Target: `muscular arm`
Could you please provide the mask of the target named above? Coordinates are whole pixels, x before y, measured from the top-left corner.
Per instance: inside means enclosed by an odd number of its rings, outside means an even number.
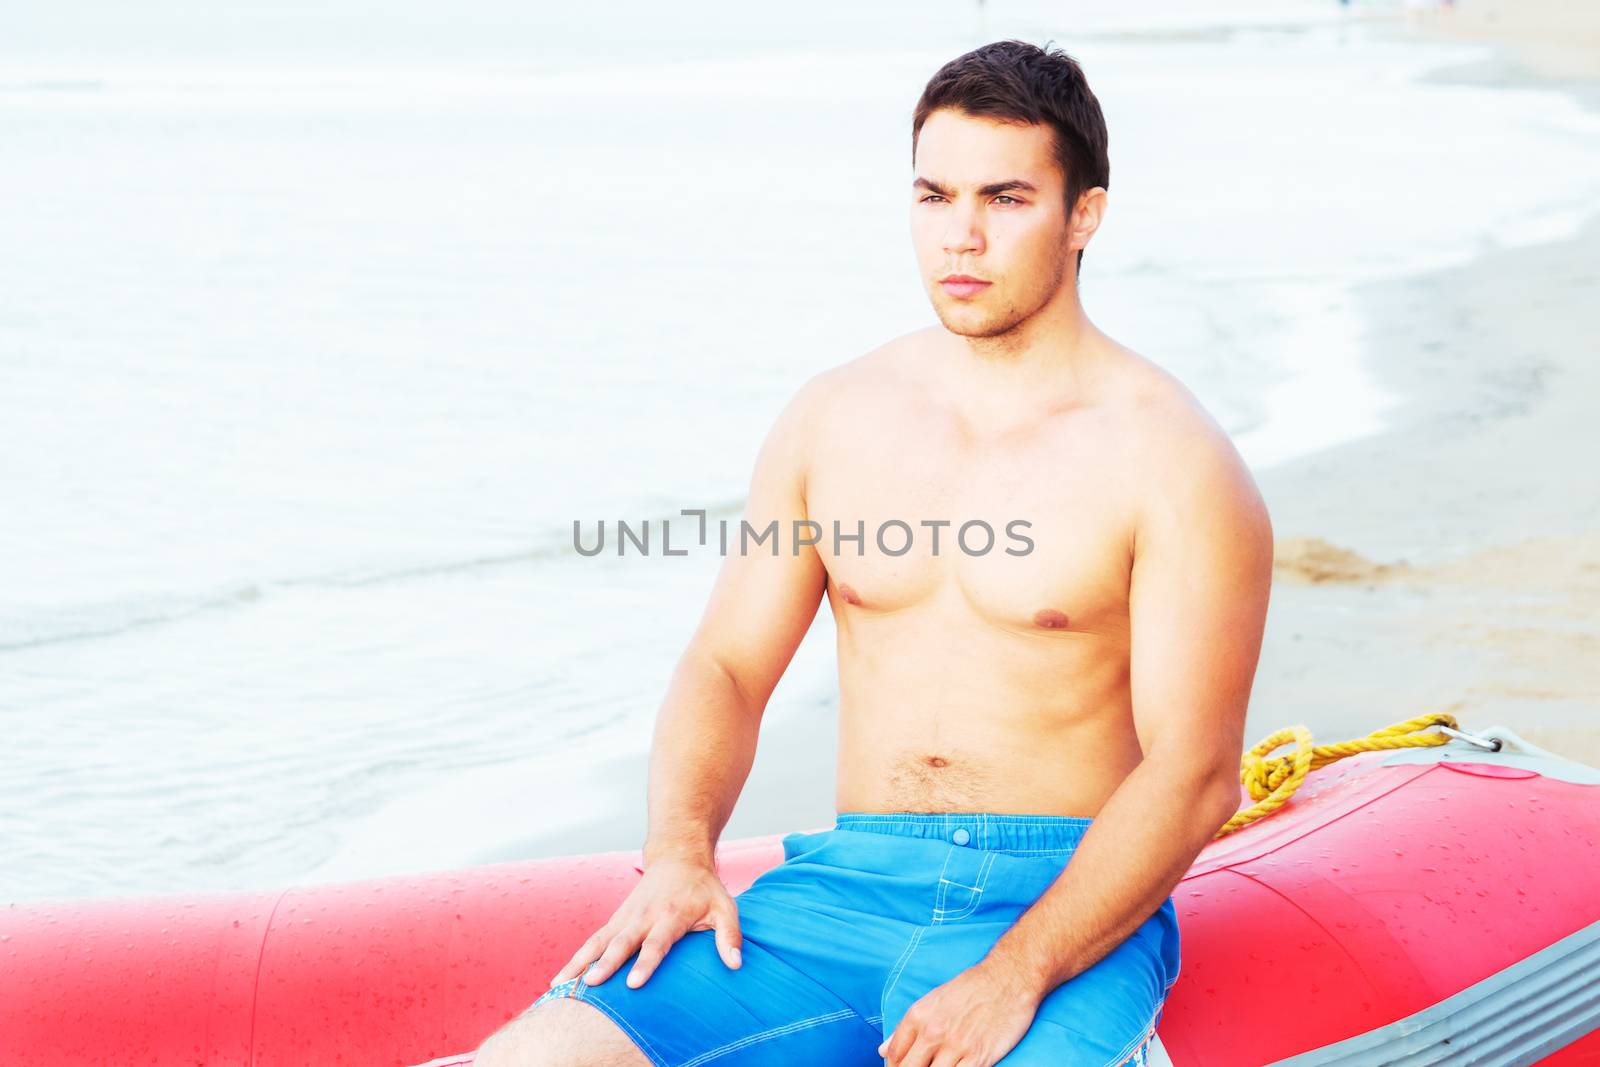
[[[656,722],[649,766],[647,839],[642,852],[646,866],[667,855],[713,866],[714,848],[752,767],[761,719],[768,700],[814,618],[823,593],[826,572],[814,547],[807,546],[794,553],[793,522],[805,518],[804,489],[807,438],[826,379],[824,374],[805,384],[780,414],[757,457],[743,518],[758,532],[777,519],[780,551],[774,557],[770,540],[741,556],[738,538],[730,527],[727,551],[703,617],[674,671]]]
[[[1163,449],[1154,459],[1151,493],[1135,535],[1135,555],[1130,589],[1131,645],[1130,678],[1134,725],[1145,758],[1103,805],[1059,878],[994,945],[984,962],[1019,972],[1040,997],[1108,954],[1159,908],[1238,804],[1238,771],[1248,699],[1259,656],[1270,590],[1273,541],[1267,510],[1246,468],[1221,430],[1212,424]]]

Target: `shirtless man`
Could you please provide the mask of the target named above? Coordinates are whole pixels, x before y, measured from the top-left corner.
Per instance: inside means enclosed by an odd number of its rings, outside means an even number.
[[[728,555],[660,710],[651,756],[644,874],[630,896],[551,979],[551,989],[479,1050],[477,1067],[688,1067],[769,1064],[923,1067],[1106,1067],[1143,1063],[1181,959],[1172,890],[1238,804],[1243,728],[1269,600],[1273,532],[1260,493],[1227,436],[1178,380],[1094,327],[1078,301],[1077,264],[1107,211],[1107,136],[1099,106],[1070,56],[1014,41],[986,45],[945,65],[928,84],[914,115],[911,227],[920,272],[940,322],[809,379],[778,418],[756,461],[744,517],[755,531],[809,519],[822,533]],[[734,899],[716,876],[713,850],[752,765],[761,715],[825,594],[836,622],[841,702],[835,828],[784,837],[784,860]]]

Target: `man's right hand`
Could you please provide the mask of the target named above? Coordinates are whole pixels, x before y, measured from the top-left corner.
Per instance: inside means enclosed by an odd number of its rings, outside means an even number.
[[[584,983],[597,986],[637,950],[639,955],[625,982],[631,989],[643,986],[672,945],[688,931],[713,929],[719,954],[729,968],[739,968],[741,938],[736,905],[713,869],[701,863],[667,858],[648,864],[639,882],[605,925],[589,937],[549,983],[553,987],[585,971]]]

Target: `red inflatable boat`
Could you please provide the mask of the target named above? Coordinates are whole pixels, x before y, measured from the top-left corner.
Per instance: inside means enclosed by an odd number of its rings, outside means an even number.
[[[1163,1013],[1155,1062],[1191,1067],[1429,1064],[1594,1066],[1600,1059],[1600,770],[1539,750],[1498,726],[1441,745],[1355,754],[1309,776],[1283,808],[1211,843],[1175,892],[1184,950],[1182,974]],[[532,1002],[583,939],[607,918],[638,876],[637,852],[616,852],[268,893],[16,904],[0,910],[0,1063],[10,1067],[322,1067],[470,1063],[470,1050]],[[781,859],[781,835],[721,843],[718,870],[733,893]]]

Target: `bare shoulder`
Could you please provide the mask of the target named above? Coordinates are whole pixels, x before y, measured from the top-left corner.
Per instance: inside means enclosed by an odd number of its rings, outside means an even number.
[[[797,478],[802,489],[820,456],[837,441],[861,433],[863,410],[904,392],[905,381],[895,381],[906,362],[905,346],[911,335],[889,341],[872,350],[841,363],[814,372],[796,388],[773,423],[764,446],[778,468]]]
[[[893,338],[862,354],[820,373],[814,380],[825,379],[828,387],[834,390],[836,398],[865,395],[885,388],[903,388],[921,379],[925,374],[929,353],[942,332],[936,327],[927,327]]]
[[[918,363],[918,356],[930,342],[931,330],[919,330],[890,340],[869,351],[814,373],[797,389],[785,413],[812,432],[823,429],[830,414],[892,395],[901,395],[909,388],[919,384],[913,372]]]
[[[1174,375],[1148,359],[1124,348],[1128,359],[1112,403],[1129,443],[1128,453],[1141,497],[1138,510],[1142,526],[1160,514],[1191,524],[1213,514],[1228,526],[1247,529],[1271,541],[1270,521],[1263,498],[1248,467],[1229,435],[1187,386]]]

